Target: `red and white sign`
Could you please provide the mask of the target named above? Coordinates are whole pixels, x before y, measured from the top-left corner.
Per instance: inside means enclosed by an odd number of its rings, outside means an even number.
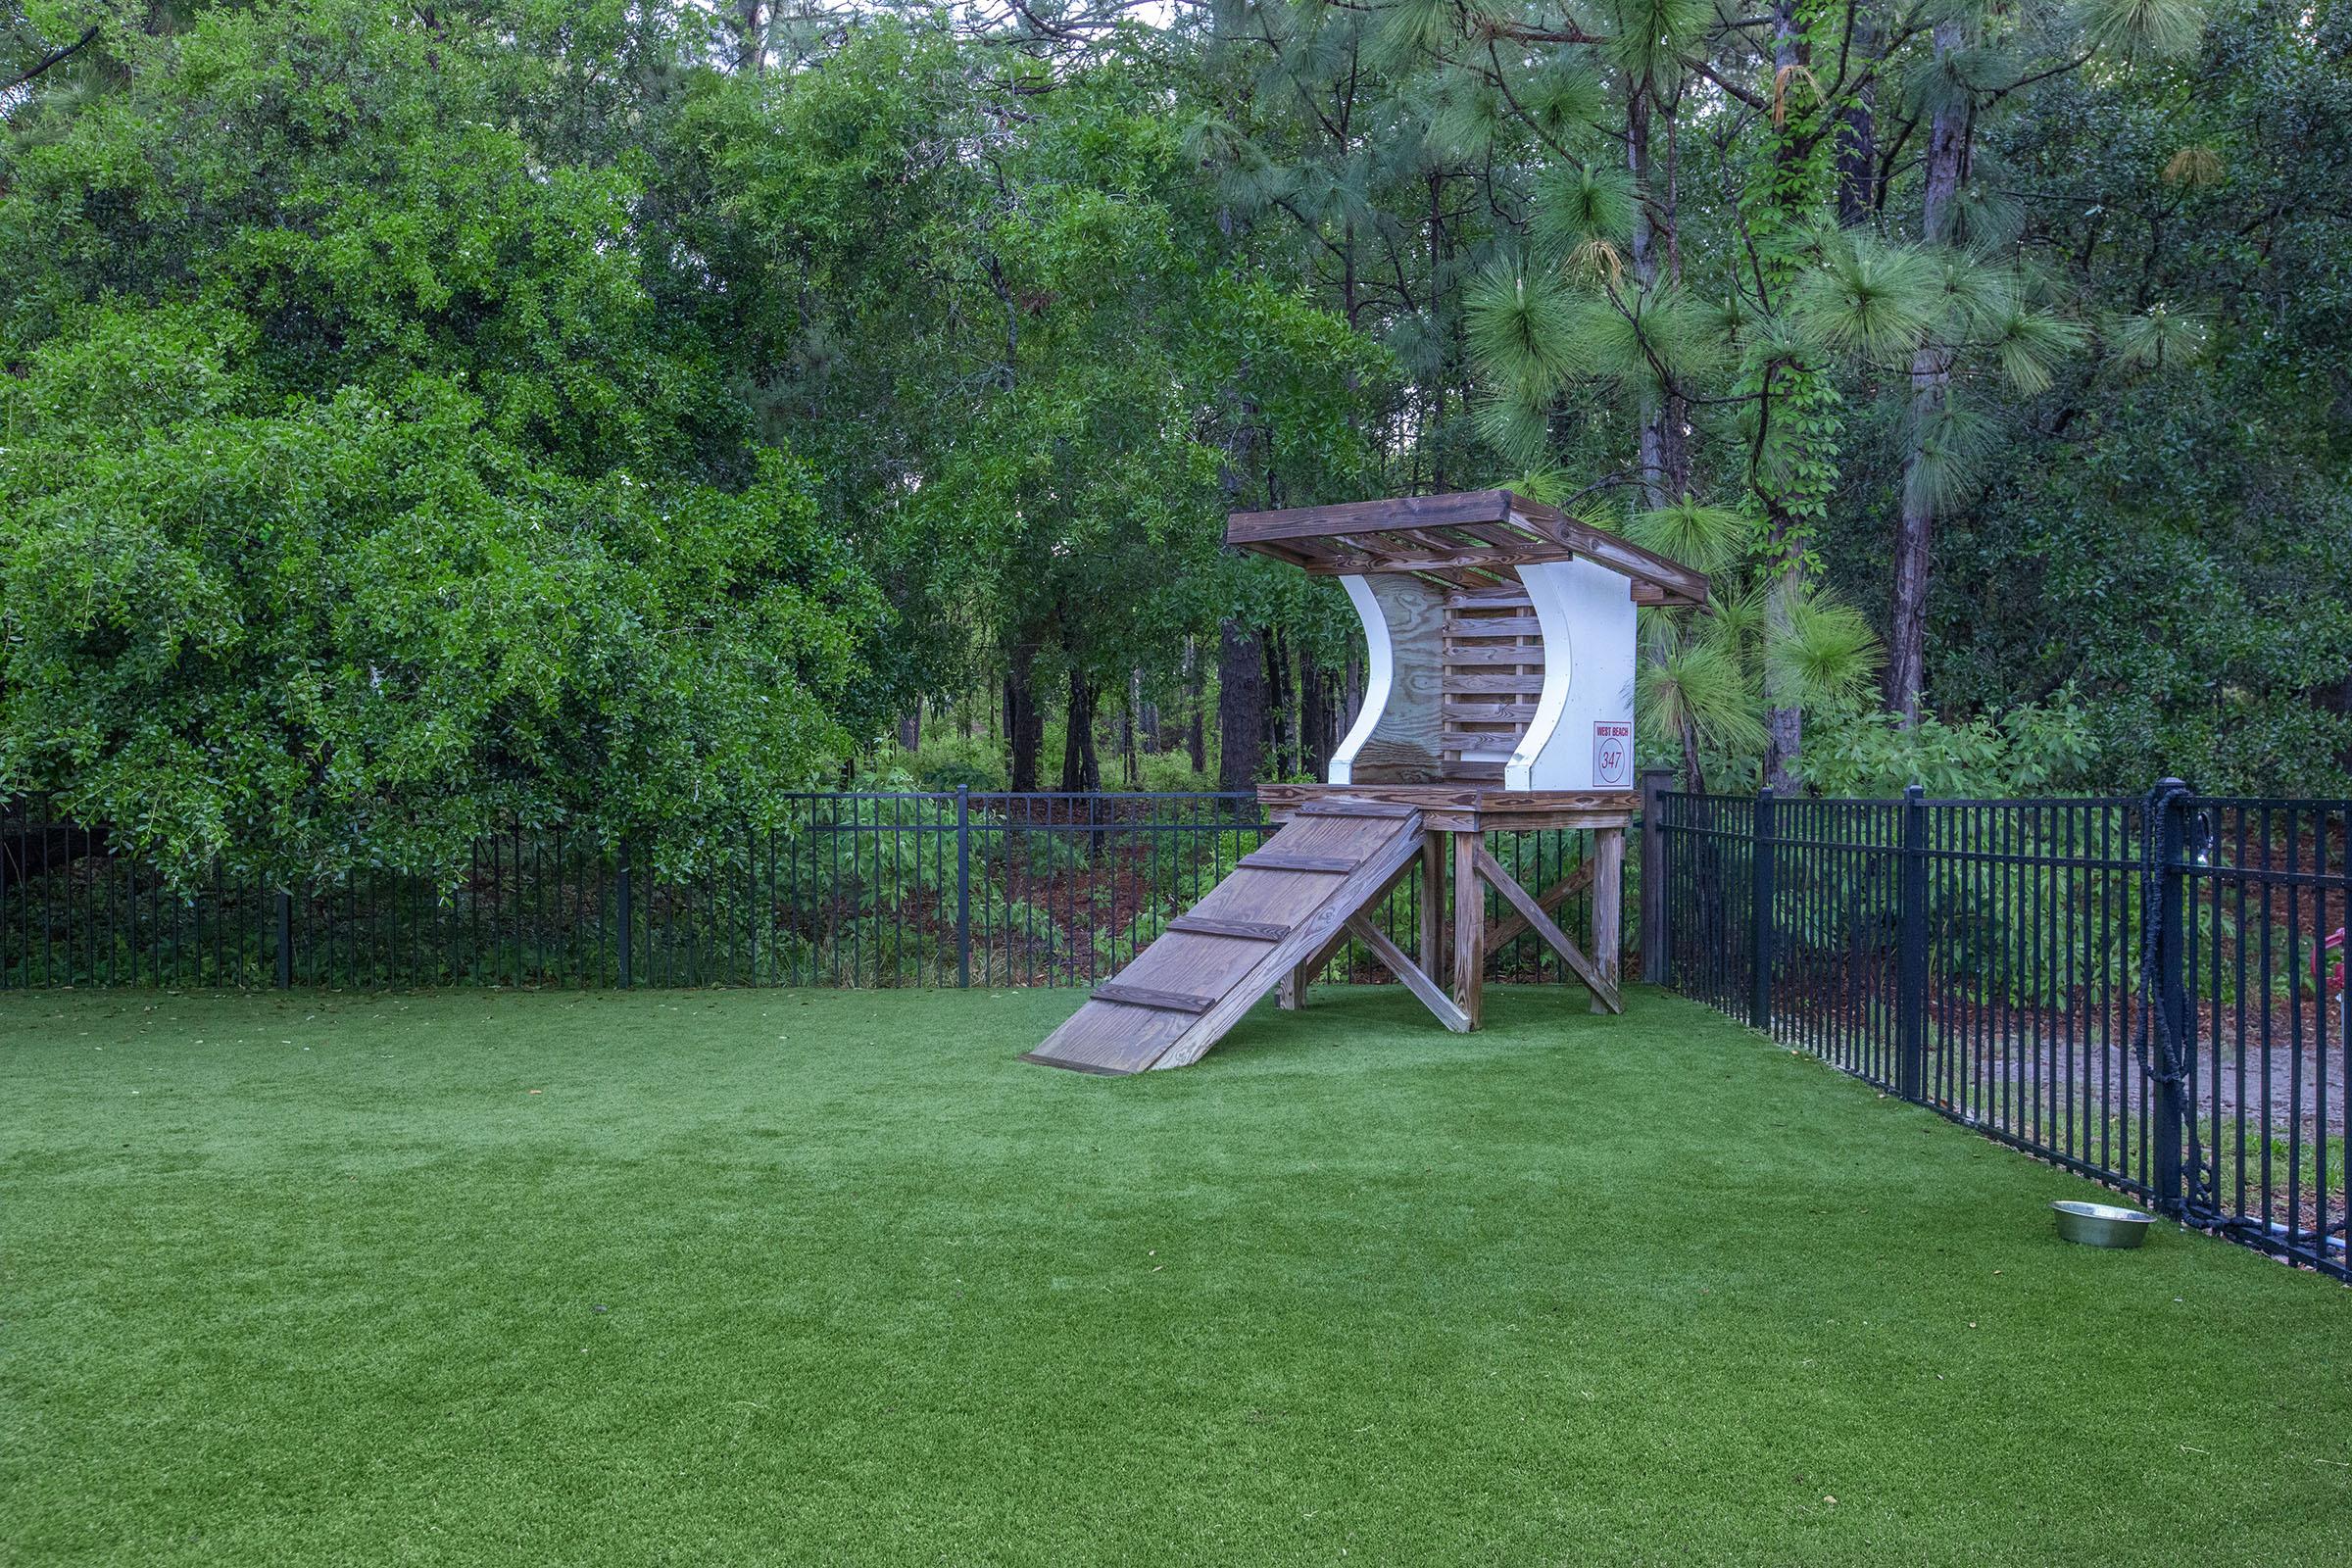
[[[1625,788],[1631,786],[1633,742],[1631,721],[1603,721],[1594,722],[1592,777],[1594,788]]]

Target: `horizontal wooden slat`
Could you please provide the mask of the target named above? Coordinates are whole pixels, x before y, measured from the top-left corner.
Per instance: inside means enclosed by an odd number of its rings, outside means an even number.
[[[1346,873],[1353,870],[1359,862],[1345,857],[1314,856],[1283,851],[1261,850],[1245,855],[1236,864],[1242,868],[1288,871]]]
[[[1324,574],[1361,574],[1375,572],[1431,571],[1472,567],[1492,570],[1573,559],[1573,555],[1549,544],[1533,544],[1518,548],[1497,547],[1376,555],[1346,554],[1333,556],[1328,562],[1305,569]]]
[[[1186,913],[1171,920],[1165,929],[1172,932],[1263,941],[1278,941],[1288,935],[1291,927],[1277,922],[1249,920]]]
[[[1544,662],[1543,649],[1536,645],[1494,647],[1471,647],[1446,650],[1441,656],[1442,663],[1450,666],[1542,666]]]
[[[1441,702],[1441,717],[1449,720],[1525,723],[1530,722],[1539,709],[1535,703],[1500,700],[1480,701],[1461,699]]]
[[[1524,522],[1582,557],[1621,572],[1638,582],[1652,583],[1673,599],[1697,607],[1708,604],[1708,583],[1704,574],[1544,504],[1512,497],[1513,520]]]
[[[1444,674],[1441,681],[1441,693],[1446,696],[1492,694],[1537,694],[1543,690],[1544,677],[1536,674],[1517,674],[1466,673]]]
[[[1341,797],[1314,801],[1299,808],[1300,814],[1348,817],[1404,817],[1416,814],[1415,807]]]
[[[1513,499],[1507,490],[1483,491],[1234,514],[1228,517],[1227,542],[1238,545],[1345,532],[1379,531],[1390,527],[1472,522],[1502,522],[1510,516]]]
[[[1206,997],[1161,990],[1113,980],[1098,986],[1092,994],[1092,1000],[1137,1005],[1159,1010],[1197,1014],[1205,1011],[1220,999],[1214,996]]]
[[[1538,637],[1542,635],[1541,621],[1532,615],[1481,617],[1450,616],[1445,626],[1447,637],[1485,637],[1517,636]]]
[[[1483,732],[1447,731],[1441,738],[1441,748],[1447,751],[1468,751],[1498,754],[1506,757],[1514,752],[1521,732]]]

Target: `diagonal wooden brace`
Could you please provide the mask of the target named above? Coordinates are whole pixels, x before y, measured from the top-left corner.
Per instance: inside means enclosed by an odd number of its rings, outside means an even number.
[[[1347,920],[1346,929],[1357,940],[1363,943],[1451,1032],[1469,1032],[1471,1019],[1429,975],[1367,917],[1359,913]]]
[[[1554,911],[1561,902],[1592,885],[1594,877],[1594,862],[1588,858],[1534,899],[1537,905],[1547,912]],[[1528,920],[1515,909],[1498,918],[1486,935],[1488,952],[1496,952],[1529,929]]]
[[[1351,937],[1348,924],[1343,924],[1318,951],[1286,974],[1279,984],[1277,1006],[1282,1010],[1298,1010],[1303,1006],[1307,988]],[[1398,869],[1363,906],[1368,909],[1378,907],[1428,854],[1429,836],[1425,835],[1421,854]]]
[[[1474,851],[1476,873],[1495,889],[1526,922],[1560,957],[1605,1010],[1621,1014],[1624,1005],[1616,990],[1551,919],[1530,893],[1479,843]]]

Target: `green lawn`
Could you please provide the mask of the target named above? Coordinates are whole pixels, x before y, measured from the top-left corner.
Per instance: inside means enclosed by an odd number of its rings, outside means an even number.
[[[0,998],[0,1563],[1314,1563],[2319,1561],[2352,1551],[2352,1294],[2214,1240],[2168,1231],[2132,1254],[2056,1242],[2044,1202],[2095,1191],[1668,997],[1640,993],[1619,1021],[1555,989],[1492,992],[1488,1032],[1452,1038],[1393,988],[1319,993],[1301,1017],[1262,1010],[1196,1069],[1113,1081],[1015,1063],[1078,1000],[1068,992]]]

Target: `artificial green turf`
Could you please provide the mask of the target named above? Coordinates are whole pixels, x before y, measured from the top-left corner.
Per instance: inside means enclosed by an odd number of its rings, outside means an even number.
[[[1617,1021],[1553,989],[1494,992],[1486,1033],[1448,1037],[1396,988],[1320,993],[1300,1017],[1261,1010],[1196,1069],[1107,1081],[1015,1063],[1078,1000],[1069,993],[685,993],[199,998],[122,994],[0,998],[0,1561],[142,1563],[801,1563],[2295,1562],[2352,1550],[2352,1293],[2215,1240],[2168,1231],[2134,1253],[2061,1245],[2042,1203],[2096,1192],[1674,999],[1640,993]]]

